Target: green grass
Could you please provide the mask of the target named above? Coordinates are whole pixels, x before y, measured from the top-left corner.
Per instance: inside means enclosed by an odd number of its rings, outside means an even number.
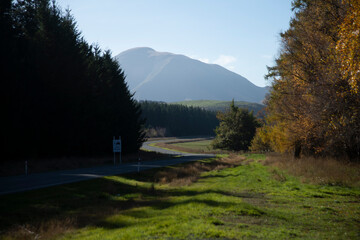
[[[201,140],[189,141],[185,141],[179,140],[181,141],[177,141],[166,143],[154,143],[149,145],[154,146],[169,150],[173,150],[186,153],[200,153],[207,154],[205,153],[219,154],[228,153],[228,151],[217,149],[212,148],[211,144],[213,140]]]
[[[304,184],[296,178],[276,169],[272,169],[261,164],[265,156],[252,154],[246,157],[254,161],[245,161],[241,166],[203,173],[198,181],[188,186],[177,186],[153,184],[153,177],[158,170],[152,170],[139,174],[130,174],[122,176],[114,176],[23,193],[14,194],[0,197],[0,223],[3,238],[17,235],[11,232],[11,225],[25,226],[33,231],[43,228],[43,232],[39,231],[40,237],[46,233],[46,222],[61,222],[70,219],[68,228],[59,228],[58,233],[53,236],[62,239],[360,239],[360,188]],[[204,164],[212,160],[204,160]]]
[[[188,106],[199,107],[212,111],[224,111],[229,108],[231,101],[227,101],[209,100],[195,100],[191,101],[188,101],[174,102],[170,104],[178,104]],[[235,101],[235,105],[241,108],[245,108],[251,110],[249,111],[254,111],[255,114],[263,108],[265,106],[257,103],[253,103],[241,101]]]
[[[190,149],[203,151],[207,150],[211,150],[210,143],[211,145],[212,140],[205,140],[203,141],[186,142],[171,144],[173,145],[186,148],[190,148]]]
[[[215,151],[216,150],[212,148],[211,145],[212,140],[204,140],[202,141],[195,141],[183,142],[170,144],[166,145],[171,149],[171,148],[176,149],[181,149],[186,152],[186,150],[194,151],[196,152],[203,153]]]
[[[150,146],[154,146],[162,148],[167,150],[171,150],[186,153],[216,153],[218,154],[226,152],[219,149],[212,149],[211,144],[212,140],[203,140],[187,141],[181,140],[177,141],[175,140],[174,142],[162,143],[164,142],[150,144]]]

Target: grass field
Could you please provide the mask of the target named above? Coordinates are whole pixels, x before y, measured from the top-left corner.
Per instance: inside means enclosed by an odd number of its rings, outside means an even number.
[[[212,140],[189,141],[179,140],[174,140],[173,142],[163,143],[158,143],[154,144],[154,145],[162,148],[176,150],[181,152],[196,153],[221,153],[225,151],[223,151],[211,148],[211,144]]]
[[[175,146],[184,147],[182,148],[187,148],[195,150],[203,151],[212,150],[212,148],[210,146],[212,140],[204,140],[204,141],[186,142],[172,144]]]
[[[1,239],[360,239],[360,187],[335,186],[303,183],[298,179],[276,168],[264,166],[264,155],[253,154],[241,157],[235,155],[219,159],[205,160],[200,162],[148,171],[143,173],[114,176],[23,193],[0,196],[0,219]],[[199,175],[193,182],[185,181],[190,177],[189,172]]]

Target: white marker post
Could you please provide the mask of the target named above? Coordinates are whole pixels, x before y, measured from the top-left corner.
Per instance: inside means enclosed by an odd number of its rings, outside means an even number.
[[[113,138],[113,144],[114,160],[114,166],[116,163],[116,152],[119,152],[120,160],[120,165],[121,163],[121,138],[120,136],[118,140],[115,139],[115,135]]]

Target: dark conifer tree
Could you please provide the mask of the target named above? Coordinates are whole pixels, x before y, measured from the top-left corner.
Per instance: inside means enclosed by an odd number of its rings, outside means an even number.
[[[146,126],[148,128],[162,128],[166,129],[166,136],[184,136],[207,135],[214,135],[214,130],[219,123],[216,117],[216,113],[214,112],[204,110],[200,108],[194,107],[189,107],[181,105],[168,104],[159,102],[144,101],[140,102],[143,113],[142,116],[147,119]]]
[[[125,82],[125,76],[116,61],[112,59],[109,51],[103,53],[99,47],[89,45],[82,37],[70,12],[63,13],[56,5],[54,1],[44,0],[30,0],[8,1],[1,1],[0,9],[1,47],[2,53],[1,58],[2,90],[5,106],[4,110],[5,114],[3,136],[5,141],[4,152],[11,158],[95,154],[111,153],[111,142],[114,135],[123,137],[125,152],[136,151],[144,140],[140,108],[131,95]]]

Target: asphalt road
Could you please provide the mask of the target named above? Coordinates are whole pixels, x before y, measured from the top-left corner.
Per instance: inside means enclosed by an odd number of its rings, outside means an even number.
[[[161,167],[208,158],[215,156],[212,154],[199,154],[183,153],[159,148],[148,145],[152,143],[172,141],[173,140],[161,140],[157,141],[149,141],[144,143],[142,147],[143,149],[173,155],[179,157],[167,159],[142,162],[140,164],[136,163],[129,163],[88,168],[76,169],[42,173],[32,174],[27,176],[23,175],[22,176],[0,177],[0,195],[26,191],[75,182],[98,178],[106,176],[117,175],[125,173],[135,172],[139,170],[141,171],[149,169]]]

